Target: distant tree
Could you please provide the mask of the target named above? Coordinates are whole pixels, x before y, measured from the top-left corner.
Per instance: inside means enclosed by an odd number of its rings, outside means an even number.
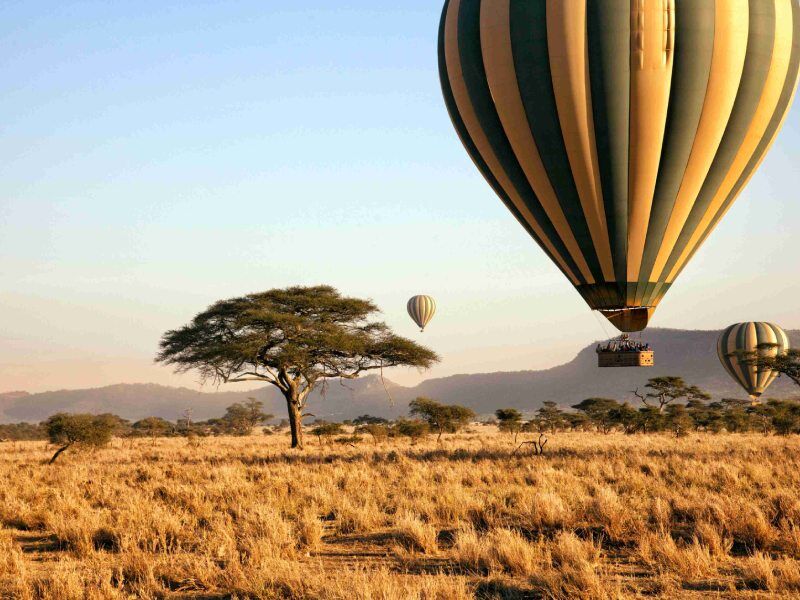
[[[696,386],[691,386],[685,383],[681,377],[667,376],[661,377],[651,378],[645,386],[648,390],[641,394],[638,388],[632,392],[635,396],[639,398],[645,406],[656,406],[660,412],[663,412],[666,406],[678,400],[709,400],[711,396]]]
[[[522,426],[523,416],[517,409],[511,408],[507,408],[503,409],[498,409],[494,412],[497,419],[498,427],[500,431],[509,433],[513,435],[514,444],[515,443]]]
[[[131,429],[131,425],[130,421],[112,413],[104,413],[97,415],[97,418],[107,421],[113,428],[112,435],[121,437],[130,433]]]
[[[597,428],[602,433],[607,434],[613,429],[616,424],[613,419],[614,411],[619,409],[621,405],[616,400],[604,398],[589,398],[572,407],[575,409],[584,413]]]
[[[420,439],[426,435],[429,431],[429,427],[426,422],[419,420],[414,420],[398,419],[392,428],[392,434],[410,438],[415,441]]]
[[[375,444],[388,438],[389,430],[388,426],[384,424],[374,423],[367,423],[356,426],[355,432],[361,434],[367,434],[371,436]]]
[[[328,442],[335,435],[343,433],[342,425],[339,423],[333,423],[321,422],[311,429],[311,434],[318,437],[320,446],[323,444],[323,438]]]
[[[235,403],[227,407],[225,415],[220,420],[220,428],[222,433],[239,436],[246,436],[251,435],[254,428],[272,419],[274,415],[268,414],[263,412],[263,403],[253,398],[249,398],[245,404]]]
[[[777,433],[781,435],[786,435],[800,433],[800,402],[791,400],[768,400],[767,405],[771,413],[771,423]]]
[[[754,425],[752,416],[748,410],[752,404],[750,401],[738,399],[723,399],[721,403],[723,407],[723,417],[726,431],[733,433],[744,433],[750,431]]]
[[[419,397],[409,403],[411,416],[417,416],[427,423],[429,427],[438,432],[437,441],[440,441],[443,433],[452,433],[456,432],[468,424],[471,419],[475,417],[475,413],[470,409],[462,406],[454,405],[443,405],[433,399]]]
[[[228,383],[250,381],[266,382],[278,388],[286,400],[293,448],[303,448],[302,421],[308,396],[318,385],[330,378],[353,379],[367,371],[399,366],[428,368],[440,359],[436,353],[408,339],[395,335],[385,323],[371,320],[379,310],[371,300],[344,297],[331,286],[281,288],[218,302],[197,316],[186,326],[166,333],[162,338],[157,361],[175,366],[178,372],[197,370],[203,380]]]
[[[575,413],[565,413],[565,421],[571,431],[586,431],[590,429],[593,423],[586,413],[580,412]],[[533,432],[535,429],[531,429]]]
[[[105,416],[98,416],[86,414],[73,414],[59,413],[52,416],[44,422],[49,441],[60,446],[49,462],[49,464],[53,464],[63,452],[74,446],[79,447],[92,447],[99,448],[109,444],[115,428],[115,421]]]
[[[563,410],[555,402],[549,401],[545,401],[541,407],[536,411],[537,418],[544,427],[545,430],[554,433],[560,428],[564,426],[566,416]]]
[[[640,430],[641,424],[639,412],[628,403],[626,402],[610,410],[608,415],[611,422],[621,427],[626,434],[632,434]]]
[[[264,412],[263,408],[264,406],[263,402],[251,397],[249,397],[244,404],[244,406],[248,413],[248,419],[252,426],[255,427],[262,425],[274,418],[274,415]]]
[[[685,405],[681,404],[674,404],[667,407],[666,414],[666,420],[667,424],[676,437],[684,437],[695,427],[695,423]]]
[[[0,441],[31,441],[47,439],[47,434],[45,430],[40,424],[24,423],[4,424],[0,424]]]
[[[190,407],[184,410],[181,417],[177,422],[177,428],[181,434],[188,435],[192,432],[193,428],[193,419],[194,413],[193,409]]]
[[[715,433],[721,431],[724,427],[723,408],[720,403],[706,403],[701,400],[689,400],[686,404],[686,408],[687,412],[694,422],[696,429]]]
[[[353,425],[386,425],[389,421],[386,419],[369,415],[362,415],[352,420]]]
[[[209,436],[213,435],[216,436],[226,434],[227,424],[220,418],[211,418],[204,421],[198,421],[194,423],[192,428],[190,431],[200,434],[201,432],[205,436]]]
[[[521,432],[526,433],[544,433],[548,431],[549,427],[548,423],[544,421],[537,416],[534,417],[523,424],[521,428]]]
[[[774,408],[770,403],[775,401],[767,401],[767,403],[760,403],[747,407],[746,411],[750,416],[754,426],[765,436],[769,435],[774,429],[773,421],[776,412]]]
[[[153,444],[155,444],[156,438],[168,435],[174,430],[173,425],[169,422],[162,418],[156,417],[148,417],[134,423],[132,427],[134,433],[138,435],[146,436],[150,437]]]
[[[665,428],[666,422],[665,414],[658,407],[652,406],[641,406],[637,412],[637,430],[643,433],[652,433],[661,431]]]

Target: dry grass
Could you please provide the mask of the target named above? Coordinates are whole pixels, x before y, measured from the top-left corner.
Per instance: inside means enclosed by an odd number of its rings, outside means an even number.
[[[356,448],[314,447],[302,453],[288,451],[284,435],[204,440],[197,446],[180,439],[135,442],[116,440],[112,448],[91,454],[66,454],[55,466],[45,466],[49,450],[44,443],[0,444],[0,598],[133,598],[454,599],[696,597],[766,598],[800,596],[800,470],[798,466],[800,439],[757,436],[644,436],[564,434],[553,436],[543,457],[514,455],[508,438],[485,426],[472,432],[408,445],[404,442],[365,443]]]

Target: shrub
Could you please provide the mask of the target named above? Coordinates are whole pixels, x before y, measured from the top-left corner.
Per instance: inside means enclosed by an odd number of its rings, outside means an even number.
[[[62,453],[73,446],[95,447],[99,448],[107,445],[110,441],[117,423],[106,415],[97,416],[86,414],[72,414],[60,413],[50,417],[44,424],[51,443],[61,445],[49,462],[53,464]]]
[[[427,423],[417,420],[409,420],[401,419],[396,422],[393,428],[394,434],[404,437],[408,437],[414,440],[419,440],[427,434],[429,430]]]
[[[410,402],[410,415],[419,417],[427,423],[430,428],[438,432],[437,440],[439,440],[444,432],[453,433],[463,428],[476,415],[471,409],[457,405],[443,405],[436,401],[426,398],[420,397]]]

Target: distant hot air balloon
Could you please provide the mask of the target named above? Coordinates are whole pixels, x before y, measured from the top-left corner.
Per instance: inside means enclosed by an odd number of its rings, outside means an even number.
[[[720,361],[728,373],[741,385],[754,402],[760,397],[779,374],[771,370],[759,369],[754,365],[746,364],[756,351],[763,356],[775,356],[779,353],[784,353],[790,348],[787,334],[777,325],[761,322],[748,322],[733,325],[724,330],[718,340],[717,351]],[[758,349],[761,344],[764,348]]]
[[[407,304],[407,309],[410,316],[421,329],[424,333],[425,328],[433,317],[436,311],[436,302],[431,296],[423,295],[418,295],[411,298]]]
[[[643,330],[660,300],[733,203],[762,160],[780,128],[796,89],[800,56],[800,4],[792,0],[446,0],[440,27],[439,66],[444,98],[457,133],[481,173],[516,218],[569,279],[592,309],[600,310],[621,332]]]

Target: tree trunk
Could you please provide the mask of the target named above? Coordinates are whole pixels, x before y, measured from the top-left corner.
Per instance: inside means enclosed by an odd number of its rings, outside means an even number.
[[[50,460],[48,464],[52,465],[62,453],[68,449],[68,448],[73,444],[69,443],[63,446],[64,447],[59,448]]]
[[[286,395],[291,435],[291,448],[303,450],[302,410],[301,402],[290,393]]]

